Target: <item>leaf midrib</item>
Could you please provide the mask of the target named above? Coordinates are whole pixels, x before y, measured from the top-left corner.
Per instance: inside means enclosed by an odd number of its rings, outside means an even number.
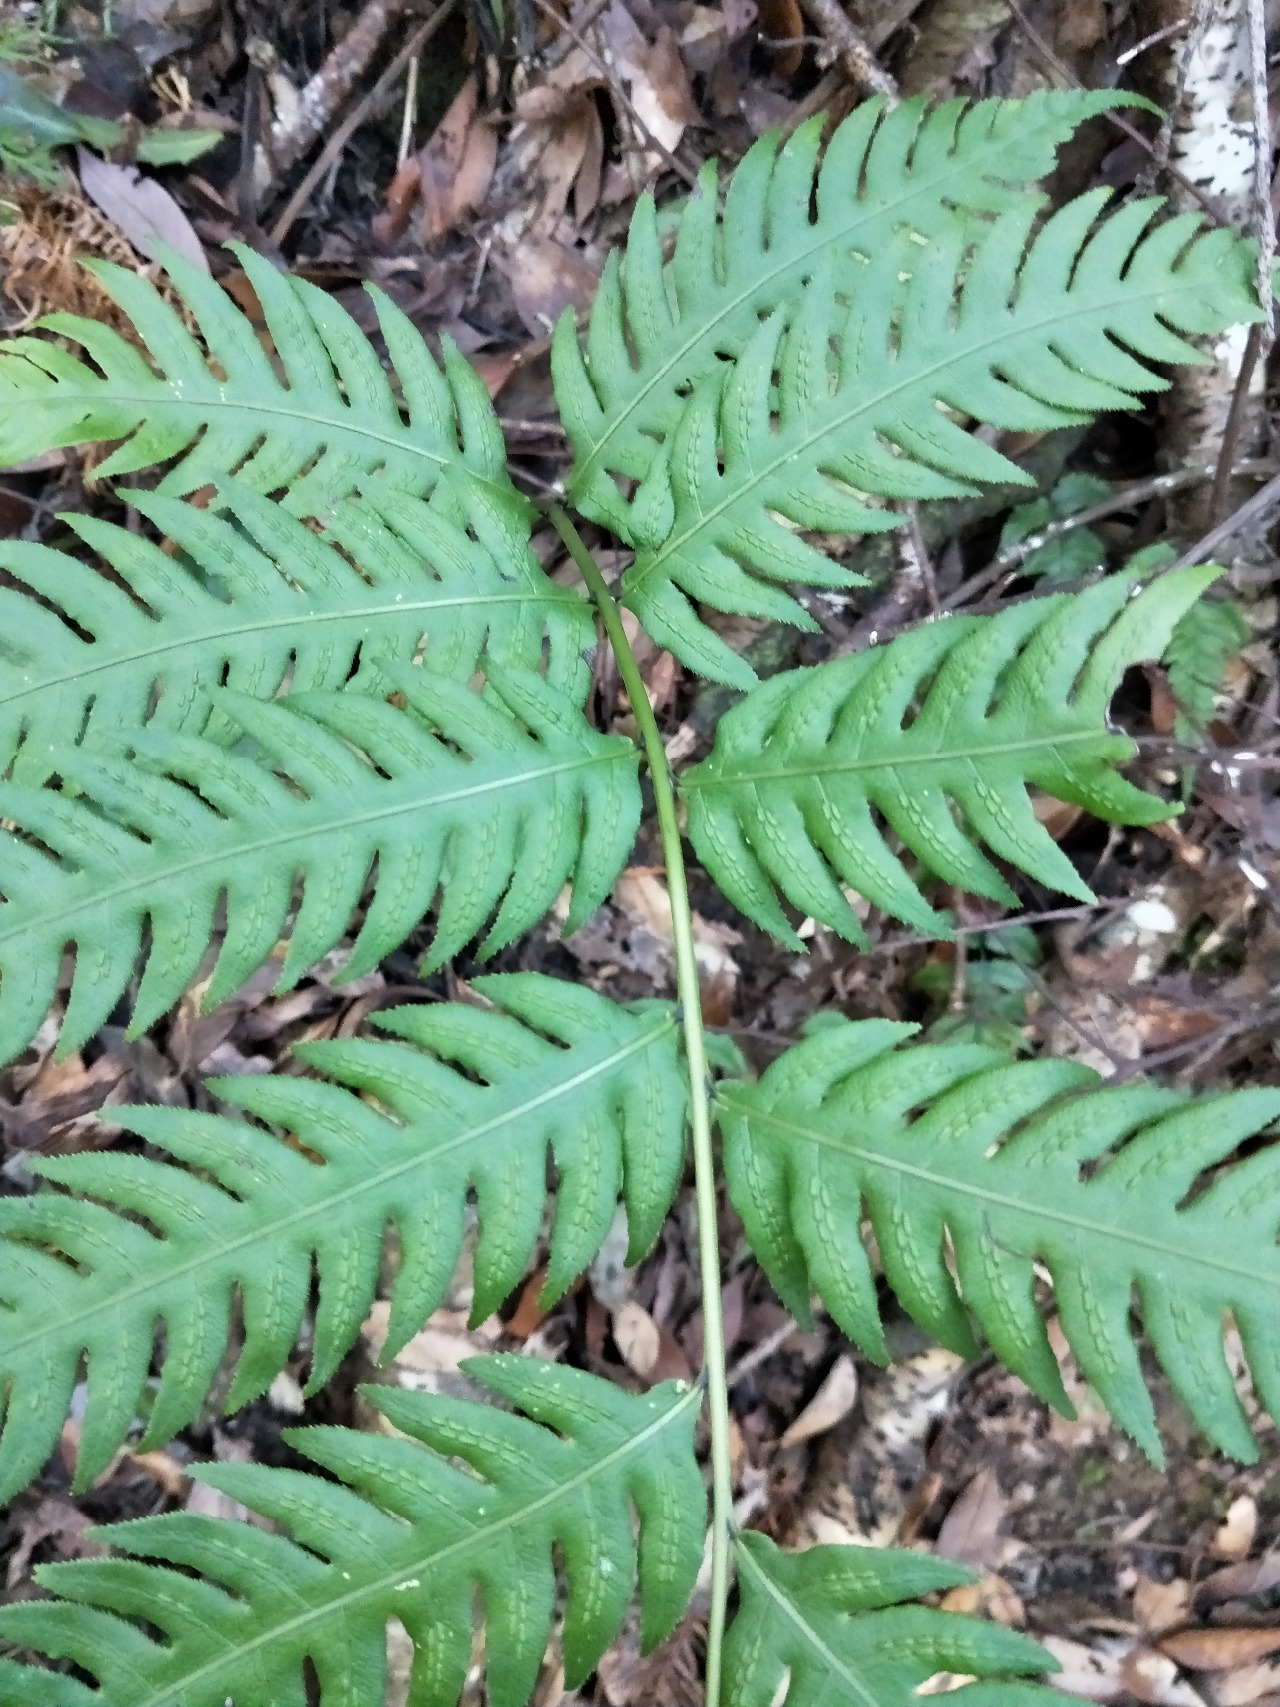
[[[57,382],[46,390],[21,396],[24,402],[64,405],[82,395],[95,401],[137,411],[140,418],[124,437],[126,448],[141,422],[142,413],[160,407],[194,413],[206,426],[216,411],[240,412],[304,426],[312,438],[328,446],[332,436],[355,436],[382,447],[422,459],[440,469],[459,470],[506,501],[516,494],[516,488],[478,470],[459,453],[451,456],[432,449],[413,436],[413,429],[402,424],[399,436],[386,429],[380,431],[360,415],[356,405],[347,404],[347,417],[326,412],[325,405],[307,410],[300,404],[295,408],[228,395],[229,387],[219,386],[210,375],[211,395],[179,395],[172,381],[157,377],[154,391],[146,395],[113,388],[109,379],[82,381],[77,388],[70,380]],[[191,453],[190,444],[172,454],[182,458]],[[378,472],[365,465],[358,472],[364,475]],[[241,462],[248,462],[257,446],[253,446]],[[264,427],[263,440],[272,436]],[[155,466],[154,457],[143,466]]]
[[[701,1389],[693,1384],[668,1410],[603,1456],[592,1460],[579,1472],[511,1512],[473,1529],[472,1533],[416,1560],[405,1560],[364,1587],[348,1590],[326,1601],[324,1605],[278,1623],[268,1631],[234,1645],[231,1657],[237,1664],[272,1643],[288,1641],[312,1623],[336,1618],[371,1600],[376,1601],[389,1594],[409,1572],[438,1572],[450,1559],[471,1550],[489,1552],[498,1538],[612,1471],[632,1455],[642,1455],[651,1442],[683,1418],[685,1412],[701,1400]],[[169,1683],[137,1703],[137,1707],[179,1707],[173,1691],[195,1689],[224,1675],[229,1657],[224,1653]],[[501,1499],[503,1490],[495,1488],[495,1497]],[[386,1615],[392,1615],[395,1606],[388,1605]]]
[[[735,1546],[735,1557],[740,1570],[746,1565],[748,1574],[754,1577],[772,1601],[799,1630],[833,1673],[840,1678],[866,1707],[883,1707],[878,1699],[841,1657],[833,1651],[794,1604],[773,1581],[745,1546]]]
[[[726,299],[715,315],[703,322],[655,371],[651,379],[619,411],[571,483],[571,491],[583,491],[596,467],[604,465],[604,452],[629,419],[686,359],[699,341],[715,331],[755,297],[793,270],[800,272],[826,248],[852,243],[861,226],[886,217],[896,221],[911,204],[928,196],[943,200],[947,186],[956,180],[979,176],[979,169],[969,159],[952,153],[948,157],[954,169],[920,186],[899,202],[883,203],[871,211],[855,203],[855,216],[828,235],[819,236],[817,223],[806,228],[815,234],[812,240],[762,274],[754,275],[755,282]],[[868,155],[878,140],[878,133],[869,146]],[[922,128],[929,115],[922,115]],[[998,152],[1008,154],[1007,145]],[[814,176],[821,176],[821,165]]]
[[[8,694],[0,693],[0,706],[12,705],[61,685],[113,670],[121,670],[171,652],[186,652],[193,648],[283,628],[293,632],[311,630],[329,623],[349,623],[377,618],[468,607],[528,603],[552,603],[565,609],[583,604],[576,594],[556,590],[549,594],[532,587],[524,592],[483,595],[451,596],[435,600],[421,599],[406,602],[297,613],[209,629],[198,633],[184,633],[166,642],[114,654],[111,658],[78,665],[56,675],[46,675],[30,687]],[[87,653],[102,642],[83,642],[71,636]]]
[[[326,821],[323,825],[305,824],[281,834],[209,852],[120,883],[108,888],[98,888],[85,900],[58,905],[55,899],[43,915],[30,916],[10,930],[0,929],[0,949],[58,921],[68,921],[80,913],[125,898],[137,891],[151,888],[160,880],[168,884],[188,873],[197,873],[211,866],[222,868],[231,860],[239,861],[301,839],[334,836],[380,820],[397,818],[407,813],[437,808],[600,765],[616,763],[630,754],[597,751],[564,762],[523,769],[494,781],[452,790],[395,806]],[[219,816],[219,826],[234,825],[238,820]],[[0,906],[0,919],[8,908],[17,905],[9,901]],[[63,934],[63,943],[74,940],[69,927]],[[308,872],[305,863],[297,867],[294,876]],[[155,844],[140,843],[140,848],[150,853]],[[80,867],[72,876],[81,876],[87,867]],[[313,795],[305,804],[315,804]]]
[[[1204,1270],[1230,1277],[1235,1282],[1259,1284],[1258,1263],[1245,1267],[1193,1248],[1185,1242],[1192,1230],[1188,1224],[1181,1229],[1184,1242],[1175,1245],[1125,1227],[1120,1221],[1098,1222],[1037,1199],[1034,1203],[974,1184],[957,1175],[943,1174],[808,1126],[790,1121],[752,1100],[739,1100],[718,1090],[715,1101],[751,1122],[768,1125],[787,1135],[943,1193],[950,1198],[968,1198],[985,1205],[1002,1208],[1044,1224],[1053,1223],[1081,1236],[1127,1245],[1174,1264],[1175,1270],[1191,1261]],[[1082,1195],[1097,1188],[1092,1182],[1079,1187]]]
[[[697,767],[681,778],[681,792],[752,787],[767,783],[806,780],[816,776],[856,774],[867,771],[893,771],[902,767],[926,765],[948,766],[1065,746],[1124,741],[1126,737],[1093,728],[1045,736],[1029,737],[1016,741],[940,749],[932,752],[908,752],[888,758],[857,757],[808,762],[802,765],[721,773],[698,778]],[[885,735],[908,737],[911,730],[887,730]]]
[[[953,346],[944,358],[917,369],[909,378],[831,417],[797,442],[790,442],[760,469],[733,483],[732,490],[707,508],[699,508],[697,520],[678,535],[674,531],[650,557],[635,562],[624,574],[624,592],[634,592],[668,559],[682,554],[690,540],[713,529],[722,514],[750,494],[753,487],[770,479],[786,463],[807,458],[817,444],[843,430],[861,415],[874,416],[897,398],[948,368],[969,362],[1015,337],[1028,337],[1071,320],[1108,313],[1107,323],[1098,332],[1111,331],[1110,316],[1118,310],[1130,310],[1142,303],[1165,300],[1178,289],[1179,280],[1158,288],[1117,297],[1105,309],[1097,300],[1077,309],[1028,317],[1026,324],[1017,324],[1017,314],[1024,304],[1018,303],[1001,329],[961,349]],[[1055,404],[1066,420],[1076,418],[1079,413]],[[1160,389],[1162,382],[1153,371],[1148,389]],[[909,461],[920,462],[913,454]]]
[[[532,1116],[539,1108],[566,1097],[646,1050],[674,1029],[674,1019],[667,1013],[655,1026],[574,1075],[476,1125],[469,1125],[448,1140],[360,1180],[354,1185],[326,1195],[323,1200],[265,1222],[259,1220],[241,1237],[221,1241],[213,1258],[206,1250],[184,1261],[167,1265],[159,1278],[153,1275],[130,1287],[112,1289],[106,1298],[88,1308],[58,1317],[58,1332],[69,1333],[102,1312],[115,1313],[139,1297],[232,1256],[243,1248],[276,1239],[318,1214],[331,1215],[342,1205],[349,1204],[366,1192],[379,1192],[399,1177],[435,1163],[506,1125]],[[47,1324],[16,1340],[6,1339],[4,1358],[20,1353],[26,1345],[48,1338]],[[423,1125],[440,1112],[426,1109],[405,1123],[409,1126]],[[0,1231],[0,1238],[20,1238],[20,1228]],[[174,1244],[173,1237],[165,1234],[157,1243],[158,1250]],[[321,1180],[327,1167],[342,1168],[340,1161],[315,1169]],[[93,1270],[92,1279],[99,1287],[104,1283],[101,1270]],[[91,1197],[93,1192],[77,1186],[75,1195]],[[109,1208],[118,1214],[121,1207],[104,1198]],[[252,1212],[252,1199],[242,1200],[242,1207]],[[492,1090],[505,1089],[501,1082],[486,1087]],[[220,1186],[230,1200],[233,1194]]]

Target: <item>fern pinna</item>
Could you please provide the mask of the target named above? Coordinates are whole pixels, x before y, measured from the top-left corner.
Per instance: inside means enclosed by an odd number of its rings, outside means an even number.
[[[1079,122],[1126,97],[1052,92],[1022,102],[866,104],[824,139],[820,121],[753,147],[718,198],[713,167],[676,215],[671,253],[644,198],[581,335],[567,317],[554,334],[555,389],[573,452],[568,501],[634,552],[617,591],[651,636],[695,672],[746,691],[675,788],[613,594],[565,510],[545,506],[590,594],[542,570],[484,386],[448,344],[438,365],[404,315],[374,295],[386,360],[329,297],[242,249],[276,361],[216,282],[168,257],[189,323],[127,271],[99,270],[137,339],[64,315],[0,347],[0,455],[112,441],[101,476],[159,474],[123,491],[156,537],[69,516],[76,554],[24,541],[0,547],[0,1060],[56,1027],[65,1054],[114,1016],[145,1030],[196,980],[212,1004],[273,959],[285,988],[356,928],[344,975],[364,972],[427,925],[425,970],[514,943],[559,904],[571,930],[611,891],[642,815],[636,744],[591,722],[596,616],[615,652],[648,766],[672,906],[678,1001],[625,1004],[538,973],[475,978],[452,999],[380,1014],[375,1036],[299,1046],[291,1072],[211,1082],[224,1112],[113,1108],[122,1147],[30,1163],[31,1189],[0,1197],[0,1495],[36,1479],[82,1389],[75,1487],[86,1488],[126,1442],[160,1446],[220,1395],[231,1410],[261,1393],[305,1343],[312,1394],[333,1377],[388,1273],[391,1359],[444,1297],[475,1196],[474,1319],[487,1318],[525,1277],[553,1191],[543,1302],[563,1296],[625,1212],[631,1264],[655,1243],[692,1150],[707,1355],[701,1381],[628,1394],[589,1374],[502,1355],[467,1365],[476,1400],[369,1389],[389,1433],[300,1428],[290,1440],[323,1474],[213,1464],[194,1472],[277,1528],[172,1514],[103,1531],[113,1557],[37,1570],[46,1598],[0,1609],[0,1701],[29,1707],[381,1707],[389,1620],[411,1637],[413,1707],[457,1702],[482,1620],[490,1700],[526,1701],[550,1637],[572,1687],[587,1678],[638,1596],[642,1641],[660,1641],[692,1606],[711,1492],[706,1655],[708,1707],[903,1707],[935,1672],[964,1673],[970,1701],[1032,1707],[1049,1657],[1012,1633],[914,1603],[963,1574],[921,1554],[827,1547],[793,1555],[733,1528],[711,1122],[718,1124],[729,1193],[755,1255],[798,1318],[816,1296],[868,1357],[885,1357],[876,1269],[923,1330],[967,1356],[985,1342],[1050,1405],[1068,1405],[1043,1322],[1046,1286],[1077,1361],[1121,1426],[1159,1457],[1137,1326],[1205,1435],[1245,1459],[1256,1449],[1223,1352],[1230,1317],[1264,1405],[1280,1408],[1275,1339],[1278,1091],[1240,1089],[1194,1100],[1153,1084],[1099,1085],[1083,1067],[966,1044],[923,1044],[883,1019],[839,1024],[710,1089],[677,806],[705,872],[751,921],[798,949],[800,913],[858,943],[869,906],[945,937],[940,881],[1012,907],[1021,879],[1085,900],[1089,889],[1035,814],[1034,789],[1114,823],[1153,824],[1177,809],[1120,774],[1136,748],[1109,720],[1111,698],[1130,664],[1195,654],[1199,598],[1216,569],[1165,570],[1157,553],[1080,591],[937,620],[877,647],[758,682],[714,621],[736,612],[812,627],[802,591],[854,585],[830,538],[895,526],[893,504],[1025,477],[972,428],[1074,425],[1163,384],[1155,364],[1199,359],[1191,337],[1259,318],[1249,244],[1137,200],[1108,216],[1096,194],[1047,214],[1032,184]],[[699,1470],[694,1426],[705,1405],[711,1452]]]

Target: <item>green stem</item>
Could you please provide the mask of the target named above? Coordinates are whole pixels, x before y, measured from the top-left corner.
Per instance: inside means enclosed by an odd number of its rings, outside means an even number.
[[[729,1440],[729,1415],[718,1239],[716,1183],[709,1112],[710,1089],[690,907],[674,791],[660,733],[616,603],[590,551],[564,509],[551,503],[546,511],[579,570],[598,609],[635,716],[653,786],[671,908],[677,980],[689,1082],[704,1328],[704,1368],[709,1408],[712,1479],[712,1555],[706,1667],[706,1707],[719,1707],[721,1659],[728,1593],[728,1567],[732,1498]]]

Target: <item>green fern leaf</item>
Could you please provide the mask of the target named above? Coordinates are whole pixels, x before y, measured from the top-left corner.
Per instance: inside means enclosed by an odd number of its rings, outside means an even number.
[[[953,1692],[963,1707],[1050,1707],[1059,1697],[1033,1684],[1017,1681],[1020,1675],[1056,1669],[1052,1657],[1028,1638],[979,1619],[901,1603],[973,1580],[969,1571],[907,1550],[822,1545],[799,1553],[784,1553],[763,1535],[746,1532],[735,1543],[740,1605],[725,1642],[726,1707],[915,1707],[924,1681],[946,1670],[979,1679]]]
[[[289,488],[284,501],[295,514],[322,514],[330,502],[381,481],[401,491],[427,497],[448,470],[470,475],[492,504],[524,517],[528,507],[508,481],[503,436],[480,378],[446,339],[442,372],[411,322],[386,296],[370,287],[379,326],[400,387],[398,401],[372,345],[354,321],[328,294],[303,280],[288,277],[243,245],[231,244],[261,306],[280,370],[264,352],[253,326],[218,284],[166,246],[158,249],[170,278],[198,325],[207,355],[172,308],[142,276],[109,263],[86,264],[131,321],[152,362],[111,327],[73,314],[47,315],[39,327],[81,345],[91,361],[80,360],[51,339],[26,335],[0,345],[0,465],[16,462],[55,447],[122,439],[95,474],[105,479],[178,459],[159,485],[162,495],[181,496],[231,472],[262,493]]]
[[[615,479],[643,480],[651,473],[659,448],[678,424],[689,388],[727,357],[738,358],[775,308],[789,309],[824,264],[851,271],[865,265],[904,228],[926,238],[950,228],[961,215],[992,215],[1023,205],[1027,186],[1053,169],[1056,148],[1089,116],[1135,100],[1117,92],[1052,91],[1020,101],[947,102],[927,112],[923,100],[864,103],[836,129],[818,163],[825,118],[806,121],[779,149],[777,135],[765,135],[746,155],[727,184],[723,215],[717,215],[717,167],[709,162],[679,219],[673,261],[665,265],[652,194],[639,198],[624,252],[610,255],[593,304],[584,352],[570,312],[558,324],[551,351],[556,394],[577,459],[566,484],[576,507],[634,543],[633,515]]]
[[[1215,713],[1215,698],[1222,688],[1229,663],[1251,639],[1251,629],[1238,604],[1230,599],[1200,602],[1181,618],[1171,634],[1165,657],[1169,685],[1180,708],[1175,719],[1175,735],[1182,741],[1198,744]]]
[[[131,1020],[136,1034],[164,1012],[195,974],[212,936],[220,896],[228,918],[205,999],[211,1005],[225,998],[269,956],[286,926],[298,877],[303,889],[279,986],[286,987],[339,940],[377,862],[376,886],[345,973],[355,977],[400,944],[442,893],[429,967],[440,966],[494,917],[483,950],[490,953],[532,928],[571,877],[575,893],[566,929],[573,930],[606,896],[632,845],[640,811],[635,748],[623,738],[602,736],[538,675],[489,669],[489,696],[409,668],[388,676],[409,709],[348,693],[313,693],[270,704],[220,689],[212,700],[260,749],[256,758],[187,735],[147,730],[128,736],[126,748],[65,748],[51,758],[63,789],[0,783],[0,870],[0,1060],[9,1058],[32,1038],[55,994],[64,948],[76,947],[75,969],[59,1044],[63,1051],[77,1047],[103,1023],[130,981],[147,926],[151,941]]]
[[[415,1707],[455,1707],[471,1663],[474,1592],[482,1603],[490,1701],[516,1707],[531,1695],[556,1608],[555,1549],[568,1583],[563,1638],[567,1683],[580,1685],[617,1632],[638,1579],[644,1645],[662,1640],[684,1610],[700,1563],[706,1502],[691,1440],[701,1394],[694,1386],[666,1383],[637,1398],[585,1373],[512,1356],[469,1361],[466,1372],[525,1412],[524,1417],[460,1400],[373,1387],[365,1393],[408,1440],[330,1427],[288,1431],[289,1442],[342,1482],[252,1465],[202,1465],[197,1477],[280,1524],[286,1535],[183,1513],[116,1525],[97,1533],[131,1557],[42,1567],[38,1579],[62,1599],[0,1609],[0,1638],[78,1664],[99,1686],[0,1660],[0,1697],[8,1707],[49,1706],[89,1707],[305,1707],[307,1662],[314,1670],[321,1707],[381,1707],[385,1691],[387,1621],[397,1618],[416,1644],[410,1694]],[[639,1547],[633,1537],[632,1507],[639,1514]]]
[[[1280,1089],[1243,1091],[1194,1100],[1149,1085],[1091,1089],[1096,1075],[1078,1064],[1049,1060],[1010,1065],[1000,1051],[970,1044],[893,1048],[916,1028],[871,1021],[828,1028],[783,1054],[755,1085],[728,1082],[717,1090],[729,1192],[756,1252],[789,1309],[807,1317],[811,1284],[842,1327],[876,1360],[886,1358],[873,1275],[858,1232],[864,1210],[875,1233],[887,1279],[907,1312],[939,1341],[964,1355],[975,1354],[971,1315],[1001,1359],[1045,1401],[1072,1415],[1034,1297],[1033,1264],[1049,1270],[1060,1322],[1082,1371],[1119,1424],[1159,1463],[1159,1439],[1129,1320],[1134,1292],[1153,1351],[1201,1430],[1222,1449],[1250,1462],[1257,1454],[1223,1350],[1223,1317],[1232,1314],[1262,1403],[1280,1417],[1280,1348],[1273,1328],[1280,1267],[1277,1239],[1280,1144],[1232,1161],[1236,1151],[1280,1116]],[[947,1246],[954,1250],[956,1281],[948,1270]]]
[[[143,727],[212,734],[210,692],[220,684],[262,698],[349,685],[377,691],[380,666],[421,662],[426,671],[466,682],[485,652],[499,664],[537,671],[548,645],[548,681],[580,702],[590,681],[584,655],[595,641],[590,609],[582,599],[544,576],[527,545],[515,556],[499,557],[483,543],[483,507],[473,505],[475,538],[433,504],[391,492],[336,506],[327,517],[329,535],[343,550],[323,541],[278,505],[233,480],[221,488],[234,520],[153,494],[130,492],[130,499],[184,554],[178,557],[124,529],[85,515],[62,518],[114,573],[110,579],[58,551],[23,541],[0,542],[0,565],[19,585],[0,589],[0,775],[13,763],[15,780],[39,783],[47,774],[47,749],[79,738]]]
[[[927,871],[980,895],[1014,906],[1016,897],[977,843],[1051,888],[1087,901],[1093,896],[1035,816],[1025,790],[1030,784],[1112,821],[1143,824],[1170,817],[1177,809],[1123,781],[1113,767],[1133,755],[1133,742],[1109,729],[1106,710],[1125,666],[1160,654],[1176,621],[1220,570],[1210,567],[1168,573],[1141,589],[1137,573],[1115,575],[1079,595],[1030,600],[992,617],[947,617],[860,654],[776,677],[757,687],[721,720],[711,755],[681,778],[691,841],[708,872],[739,909],[798,950],[803,947],[779,905],[777,894],[855,942],[865,940],[842,884],[921,931],[949,935],[946,921],[930,907],[872,815],[873,807]]]
[[[297,1145],[226,1117],[165,1108],[112,1110],[112,1119],[171,1158],[173,1165],[123,1153],[35,1159],[31,1171],[76,1193],[0,1198],[0,1394],[7,1395],[0,1438],[0,1502],[24,1487],[55,1446],[82,1362],[88,1371],[75,1486],[86,1488],[104,1468],[129,1429],[151,1361],[155,1324],[164,1323],[163,1365],[142,1448],[158,1446],[195,1418],[226,1350],[237,1288],[245,1340],[225,1407],[233,1411],[265,1391],[295,1344],[316,1270],[320,1287],[308,1392],[326,1384],[371,1305],[387,1224],[396,1226],[400,1256],[384,1358],[393,1357],[442,1300],[460,1250],[468,1187],[479,1201],[473,1319],[484,1320],[521,1281],[544,1215],[547,1152],[557,1166],[556,1214],[543,1297],[548,1308],[597,1254],[622,1197],[635,1263],[656,1239],[683,1166],[684,1091],[671,1006],[653,1001],[622,1008],[585,989],[532,974],[512,974],[473,981],[500,1012],[447,1003],[385,1011],[373,1023],[406,1042],[337,1041],[300,1045],[295,1054],[334,1083],[281,1075],[212,1081],[213,1094],[292,1136]]]
[[[1142,392],[1164,386],[1150,364],[1202,360],[1186,336],[1258,318],[1251,246],[1227,230],[1199,231],[1198,216],[1184,214],[1148,231],[1157,203],[1135,202],[1099,223],[1105,192],[1072,201],[1031,238],[1038,207],[1032,199],[983,226],[957,221],[921,246],[910,231],[901,232],[854,272],[825,263],[816,270],[792,319],[780,308],[762,324],[736,360],[702,375],[634,501],[636,555],[622,582],[624,601],[658,642],[703,675],[746,688],[755,673],[698,618],[693,602],[812,628],[815,622],[778,582],[847,587],[851,575],[799,537],[799,529],[861,533],[895,525],[881,501],[970,495],[981,481],[1026,481],[1022,471],[959,424],[957,415],[1004,428],[1040,430],[1080,422],[1099,410],[1132,407]]]

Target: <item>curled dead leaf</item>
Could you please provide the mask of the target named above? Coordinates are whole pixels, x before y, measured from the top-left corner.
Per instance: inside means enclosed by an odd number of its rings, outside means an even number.
[[[858,1378],[856,1368],[850,1356],[843,1354],[838,1357],[814,1396],[784,1432],[780,1445],[790,1447],[828,1431],[852,1412],[858,1393]]]

